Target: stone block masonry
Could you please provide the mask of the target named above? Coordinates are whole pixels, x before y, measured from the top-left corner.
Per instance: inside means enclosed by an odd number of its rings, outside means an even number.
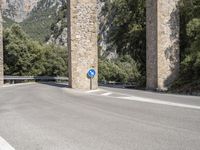
[[[146,0],[147,16],[147,71],[147,89],[156,90],[154,89],[161,90],[166,90],[177,77],[179,70],[179,60],[180,62],[179,55],[179,29],[180,27],[179,22],[179,17],[178,0]]]
[[[98,88],[98,81],[97,83],[98,77],[98,61],[97,38],[97,1],[95,0],[68,0],[68,38],[69,60],[69,80],[70,78],[69,84],[71,88],[78,89],[88,90],[92,87],[93,90]],[[97,74],[93,80],[92,81],[92,86],[91,85],[90,80],[87,76],[87,73],[90,68],[94,68],[97,72]]]
[[[2,86],[4,82],[4,73],[3,58],[3,22],[2,18],[1,5],[1,0],[0,2],[0,86]]]

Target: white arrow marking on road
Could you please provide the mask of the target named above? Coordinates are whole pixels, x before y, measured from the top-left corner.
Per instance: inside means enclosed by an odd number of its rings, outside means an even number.
[[[112,94],[111,92],[107,92],[107,93],[100,94],[103,96],[108,96]]]
[[[1,137],[0,138],[0,150],[16,150],[10,145],[9,144],[9,143]]]
[[[129,97],[117,97],[117,98],[129,100],[141,102],[143,102],[157,104],[172,106],[186,108],[196,109],[200,110],[200,106],[191,105],[178,103],[171,102],[158,100],[154,99],[145,98],[133,96]]]

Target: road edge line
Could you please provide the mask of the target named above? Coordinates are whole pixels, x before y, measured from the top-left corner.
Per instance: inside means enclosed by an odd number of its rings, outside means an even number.
[[[157,104],[171,106],[185,108],[195,109],[200,110],[200,106],[186,104],[180,103],[176,103],[167,101],[163,101],[156,99],[156,100],[148,98],[139,97],[133,96],[129,96],[131,97],[118,97],[116,98],[130,100],[140,102],[148,103]]]
[[[0,150],[15,150],[15,148],[14,148],[4,139],[0,136]]]

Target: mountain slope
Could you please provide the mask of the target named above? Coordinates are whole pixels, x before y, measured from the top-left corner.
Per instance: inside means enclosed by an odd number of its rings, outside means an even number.
[[[54,23],[58,15],[58,11],[63,4],[64,2],[64,0],[63,1],[59,0],[42,0],[38,2],[37,7],[34,8],[27,19],[26,19],[21,23],[20,24],[25,32],[30,35],[30,37],[36,40],[44,42],[50,35],[51,31],[51,27],[52,23]]]
[[[67,46],[67,4],[63,5],[62,6],[59,11],[58,11],[56,20],[55,21],[51,26],[51,34],[48,38],[47,41],[48,39],[47,43],[52,43],[58,45]]]
[[[58,45],[67,46],[67,0],[33,0],[38,3],[37,4],[33,3],[30,7],[29,12],[25,18],[23,17],[19,19],[24,20],[18,24],[23,27],[22,28],[32,39],[43,42],[52,43]],[[98,10],[98,18],[100,27],[99,30],[99,48],[102,50],[100,54],[104,54],[107,49],[107,32],[111,24],[106,22],[107,18],[107,14],[106,11],[101,10],[106,8],[106,4],[105,0],[98,0],[97,6]],[[11,5],[15,8],[20,4],[21,9],[23,5],[23,1],[24,2],[29,0],[18,0],[18,3],[12,3],[16,0],[10,0],[8,4],[8,0],[7,2],[7,6],[3,9],[9,8],[10,13],[11,12],[15,12],[13,8],[13,11]],[[4,27],[8,27],[12,24],[13,24],[16,19],[11,17],[8,14],[4,13]],[[115,51],[114,51],[106,54],[111,56],[107,56],[111,58],[116,57],[116,55]],[[25,4],[28,5],[29,3]]]
[[[51,27],[52,23],[54,23],[58,15],[58,14],[60,7],[66,4],[66,0],[8,0],[3,0],[3,8],[4,28],[9,27],[14,23],[16,23],[21,25],[23,30],[32,38],[39,41],[44,42],[47,40],[50,35],[51,31]]]
[[[2,0],[3,15],[12,20],[17,22],[21,22],[28,17],[29,14],[32,10],[37,4],[37,2],[40,0]]]

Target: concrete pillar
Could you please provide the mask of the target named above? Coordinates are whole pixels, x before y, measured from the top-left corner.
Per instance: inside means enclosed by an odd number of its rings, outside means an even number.
[[[179,53],[179,27],[180,29],[179,22],[179,11],[177,7],[179,0],[147,0],[146,3],[147,20],[146,24],[147,28],[147,89],[156,90],[167,90],[171,83],[177,78],[179,70],[179,60],[180,62]]]
[[[4,73],[3,58],[3,27],[2,12],[1,5],[2,3],[1,2],[3,1],[0,1],[0,86],[4,84]]]
[[[98,66],[98,61],[97,38],[97,10],[96,6],[97,4],[96,0],[68,0],[68,39],[69,61],[69,83],[70,87],[77,89],[80,89],[89,90],[91,86],[90,80],[87,76],[87,73],[90,68],[94,68],[97,72]],[[95,78],[92,81],[92,89],[97,89],[98,85],[98,77],[97,79],[98,73]]]

